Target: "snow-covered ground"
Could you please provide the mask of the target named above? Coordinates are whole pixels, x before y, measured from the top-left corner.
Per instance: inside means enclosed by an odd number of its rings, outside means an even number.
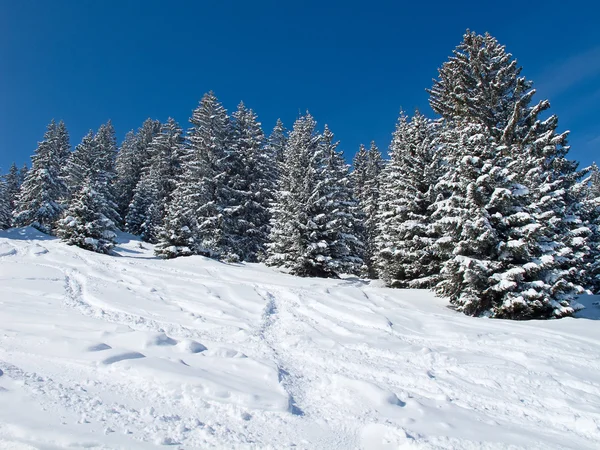
[[[170,445],[176,448],[367,449],[600,448],[600,321],[600,309],[588,297],[589,308],[578,317],[552,321],[515,322],[469,318],[446,308],[446,302],[422,291],[392,290],[354,278],[339,280],[303,279],[282,274],[261,265],[228,265],[197,256],[167,261],[154,259],[151,246],[123,236],[114,256],[100,255],[67,246],[27,228],[0,233],[0,448],[79,448],[142,449]]]

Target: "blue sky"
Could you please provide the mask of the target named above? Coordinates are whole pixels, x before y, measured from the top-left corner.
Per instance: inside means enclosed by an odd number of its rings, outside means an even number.
[[[549,98],[562,130],[571,130],[571,157],[587,164],[600,159],[600,28],[597,23],[600,7],[594,1],[518,1],[488,2],[443,1],[413,2],[387,1],[172,1],[0,0],[0,171],[4,172],[12,161],[27,163],[51,118],[65,120],[75,146],[86,132],[112,118],[120,140],[129,129],[138,128],[146,117],[164,120],[171,115],[187,129],[187,120],[204,92],[212,89],[230,112],[241,99],[257,112],[267,134],[279,116],[289,128],[300,112],[309,109],[321,126],[328,123],[349,157],[357,150],[359,144],[375,140],[382,149],[387,148],[400,107],[410,112],[416,108],[431,116],[425,91],[467,28],[480,32],[490,31],[516,57],[538,89],[538,98]]]

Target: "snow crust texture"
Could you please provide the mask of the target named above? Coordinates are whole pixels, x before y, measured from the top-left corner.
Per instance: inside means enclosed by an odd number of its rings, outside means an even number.
[[[600,328],[593,298],[583,316],[552,321],[514,322],[472,318],[453,311],[427,291],[387,289],[359,279],[304,279],[282,274],[258,264],[225,264],[198,256],[168,260],[155,259],[152,246],[121,233],[113,256],[97,254],[68,246],[27,227],[0,232],[0,448],[87,448],[120,449],[174,448],[305,449],[546,449],[550,448],[595,449],[600,447]]]

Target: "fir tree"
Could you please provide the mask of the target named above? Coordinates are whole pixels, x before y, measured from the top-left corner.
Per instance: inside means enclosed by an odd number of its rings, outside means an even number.
[[[284,153],[287,141],[287,133],[283,123],[281,119],[277,119],[276,124],[271,133],[268,139],[267,146],[268,152],[273,160],[280,164],[284,161]]]
[[[56,151],[60,166],[61,192],[60,197],[64,205],[69,199],[68,178],[69,174],[68,169],[68,163],[71,153],[71,147],[69,135],[65,125],[63,121],[60,121],[57,126],[56,131]]]
[[[432,108],[450,122],[458,121],[484,127],[486,135],[493,139],[502,155],[510,159],[515,184],[523,186],[521,218],[527,223],[521,226],[521,222],[512,225],[512,232],[524,234],[520,239],[511,239],[512,245],[517,243],[526,256],[521,256],[520,274],[504,297],[509,300],[493,314],[521,318],[562,316],[572,313],[571,302],[583,289],[586,277],[582,262],[589,251],[588,239],[591,232],[582,219],[581,173],[577,169],[577,164],[567,159],[568,147],[565,133],[557,134],[557,119],[554,115],[542,120],[539,115],[550,107],[549,102],[544,100],[532,105],[535,90],[531,89],[532,83],[520,75],[521,68],[495,39],[488,35],[482,37],[468,31],[462,43],[440,71],[440,77],[430,91]]]
[[[19,172],[19,188],[20,188],[25,180],[27,174],[29,170],[29,169],[26,163],[24,163]]]
[[[364,245],[362,257],[365,265],[363,270],[364,274],[370,278],[377,278],[377,273],[375,263],[377,227],[378,220],[377,217],[379,206],[381,172],[384,166],[381,154],[374,141],[373,141],[368,152],[362,144],[354,159],[354,169],[351,175],[352,183],[354,187],[354,196],[358,200],[362,224],[358,225],[362,241]]]
[[[398,287],[429,288],[435,285],[440,269],[440,258],[433,248],[435,237],[431,227],[431,207],[435,199],[434,189],[439,173],[439,163],[434,149],[432,125],[425,117],[418,113],[410,120],[401,112],[390,148],[390,161],[383,170],[381,177],[381,193],[378,205],[376,247],[375,259],[380,277],[390,286]]]
[[[232,114],[231,134],[231,149],[227,163],[229,173],[229,194],[225,215],[226,247],[230,258],[252,262],[256,262],[265,250],[265,245],[268,240],[270,215],[269,207],[273,199],[276,172],[272,157],[264,146],[264,135],[254,112],[240,103],[236,112]]]
[[[336,151],[337,143],[333,143],[333,135],[327,128],[322,136],[317,133],[315,120],[308,114],[296,120],[287,144],[275,203],[272,210],[273,216],[267,264],[286,268],[293,274],[304,276],[334,277],[341,273],[356,272],[362,263],[359,254],[361,244],[355,233],[355,218],[351,211],[357,207],[352,200],[352,188],[349,181],[348,168],[341,155]]]
[[[354,197],[349,172],[349,167],[346,163],[342,153],[337,150],[339,143],[334,141],[334,136],[326,124],[320,144],[323,161],[322,165],[317,172],[317,185],[315,191],[310,200],[312,218],[312,222],[316,227],[310,237],[313,241],[309,246],[313,253],[314,265],[315,269],[321,266],[321,271],[328,276],[336,276],[342,273],[359,274],[363,263],[362,256],[364,251],[360,233],[363,214],[357,215],[358,205]]]
[[[12,217],[11,212],[10,201],[6,182],[0,180],[0,229],[6,229],[10,227],[12,222]]]
[[[229,176],[226,166],[229,154],[229,119],[226,111],[213,93],[206,93],[190,119],[192,125],[187,134],[187,145],[182,160],[182,174],[178,181],[165,218],[164,230],[161,234],[156,250],[157,255],[168,258],[196,254],[218,258],[224,256],[224,210],[227,204]]]
[[[71,203],[64,216],[58,223],[57,235],[69,245],[75,245],[81,248],[101,253],[109,253],[113,247],[115,235],[113,231],[115,224],[109,218],[104,215],[105,203],[103,198],[105,186],[103,180],[94,180],[94,176],[89,176],[83,181],[81,190],[72,198]]]
[[[115,225],[120,223],[121,219],[117,209],[115,190],[113,184],[116,176],[115,163],[118,150],[115,131],[110,120],[105,124],[101,125],[94,137],[95,160],[94,163],[94,188],[98,194],[102,197],[103,208],[101,212],[107,218]]]
[[[83,186],[84,182],[91,174],[95,172],[96,158],[96,143],[94,139],[94,132],[91,129],[83,138],[80,144],[77,145],[73,153],[71,153],[66,165],[66,183],[71,197],[80,192]]]
[[[430,90],[430,105],[435,112],[449,120],[464,120],[484,124],[495,138],[499,139],[509,123],[515,104],[527,96],[532,84],[520,75],[521,69],[510,53],[506,52],[505,47],[499,44],[496,39],[487,33],[483,36],[467,30],[460,45],[453,52],[453,56],[439,68],[439,76]]]
[[[14,221],[17,226],[32,226],[45,233],[51,233],[63,209],[61,202],[62,196],[65,191],[65,186],[60,176],[63,159],[60,150],[56,124],[53,120],[48,126],[43,140],[39,144],[32,158],[32,168],[27,174],[20,191],[15,211]]]
[[[321,274],[313,273],[311,261],[306,256],[308,231],[307,227],[308,217],[308,203],[313,190],[316,184],[316,173],[319,167],[314,164],[321,137],[316,131],[316,121],[308,114],[297,119],[287,141],[284,153],[284,161],[281,166],[281,172],[279,177],[275,203],[272,208],[272,225],[268,247],[268,257],[266,261],[268,265],[288,268],[292,273],[305,276]]]
[[[167,122],[161,126],[160,133],[154,137],[149,146],[150,161],[135,189],[133,199],[128,209],[128,214],[126,222],[127,229],[131,232],[139,235],[145,240],[154,243],[158,241],[165,217],[168,204],[176,187],[176,181],[181,174],[181,161],[184,142],[183,133],[179,125],[170,117]]]
[[[590,291],[596,294],[600,294],[600,171],[595,163],[589,169],[589,177],[584,181],[586,188],[584,207],[584,217],[586,226],[590,229],[590,235],[588,240],[589,252],[586,259],[586,265],[585,269],[588,276],[587,287]]]
[[[224,234],[224,209],[227,204],[229,195],[228,186],[228,170],[227,166],[229,150],[229,119],[225,110],[212,91],[203,97],[198,108],[194,111],[190,120],[192,126],[189,130],[187,136],[189,144],[190,157],[186,164],[188,182],[191,183],[188,195],[191,204],[195,209],[195,217],[197,221],[197,228],[195,232],[195,252],[201,255],[218,258],[222,256],[225,249]]]
[[[5,195],[7,203],[8,208],[12,217],[12,214],[15,209],[22,181],[20,173],[15,163],[13,163],[10,168],[8,173],[4,176],[5,186]]]
[[[150,145],[155,136],[161,131],[161,123],[157,120],[147,119],[135,134],[131,130],[126,136],[122,144],[116,160],[116,171],[115,190],[118,194],[117,202],[119,215],[124,219],[127,217],[129,206],[133,199],[135,189],[150,161],[151,157]]]

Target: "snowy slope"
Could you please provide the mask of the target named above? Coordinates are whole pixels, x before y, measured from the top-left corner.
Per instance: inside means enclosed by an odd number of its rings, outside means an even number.
[[[154,259],[151,246],[123,236],[115,256],[100,255],[73,248],[28,229],[0,232],[0,448],[102,448],[143,449],[171,445],[177,448],[367,449],[494,448],[600,448],[600,321],[600,309],[590,304],[583,317],[541,322],[511,322],[469,318],[446,308],[446,302],[422,291],[389,290],[357,279],[331,280],[294,278],[258,265],[228,265],[196,256],[167,261]]]

